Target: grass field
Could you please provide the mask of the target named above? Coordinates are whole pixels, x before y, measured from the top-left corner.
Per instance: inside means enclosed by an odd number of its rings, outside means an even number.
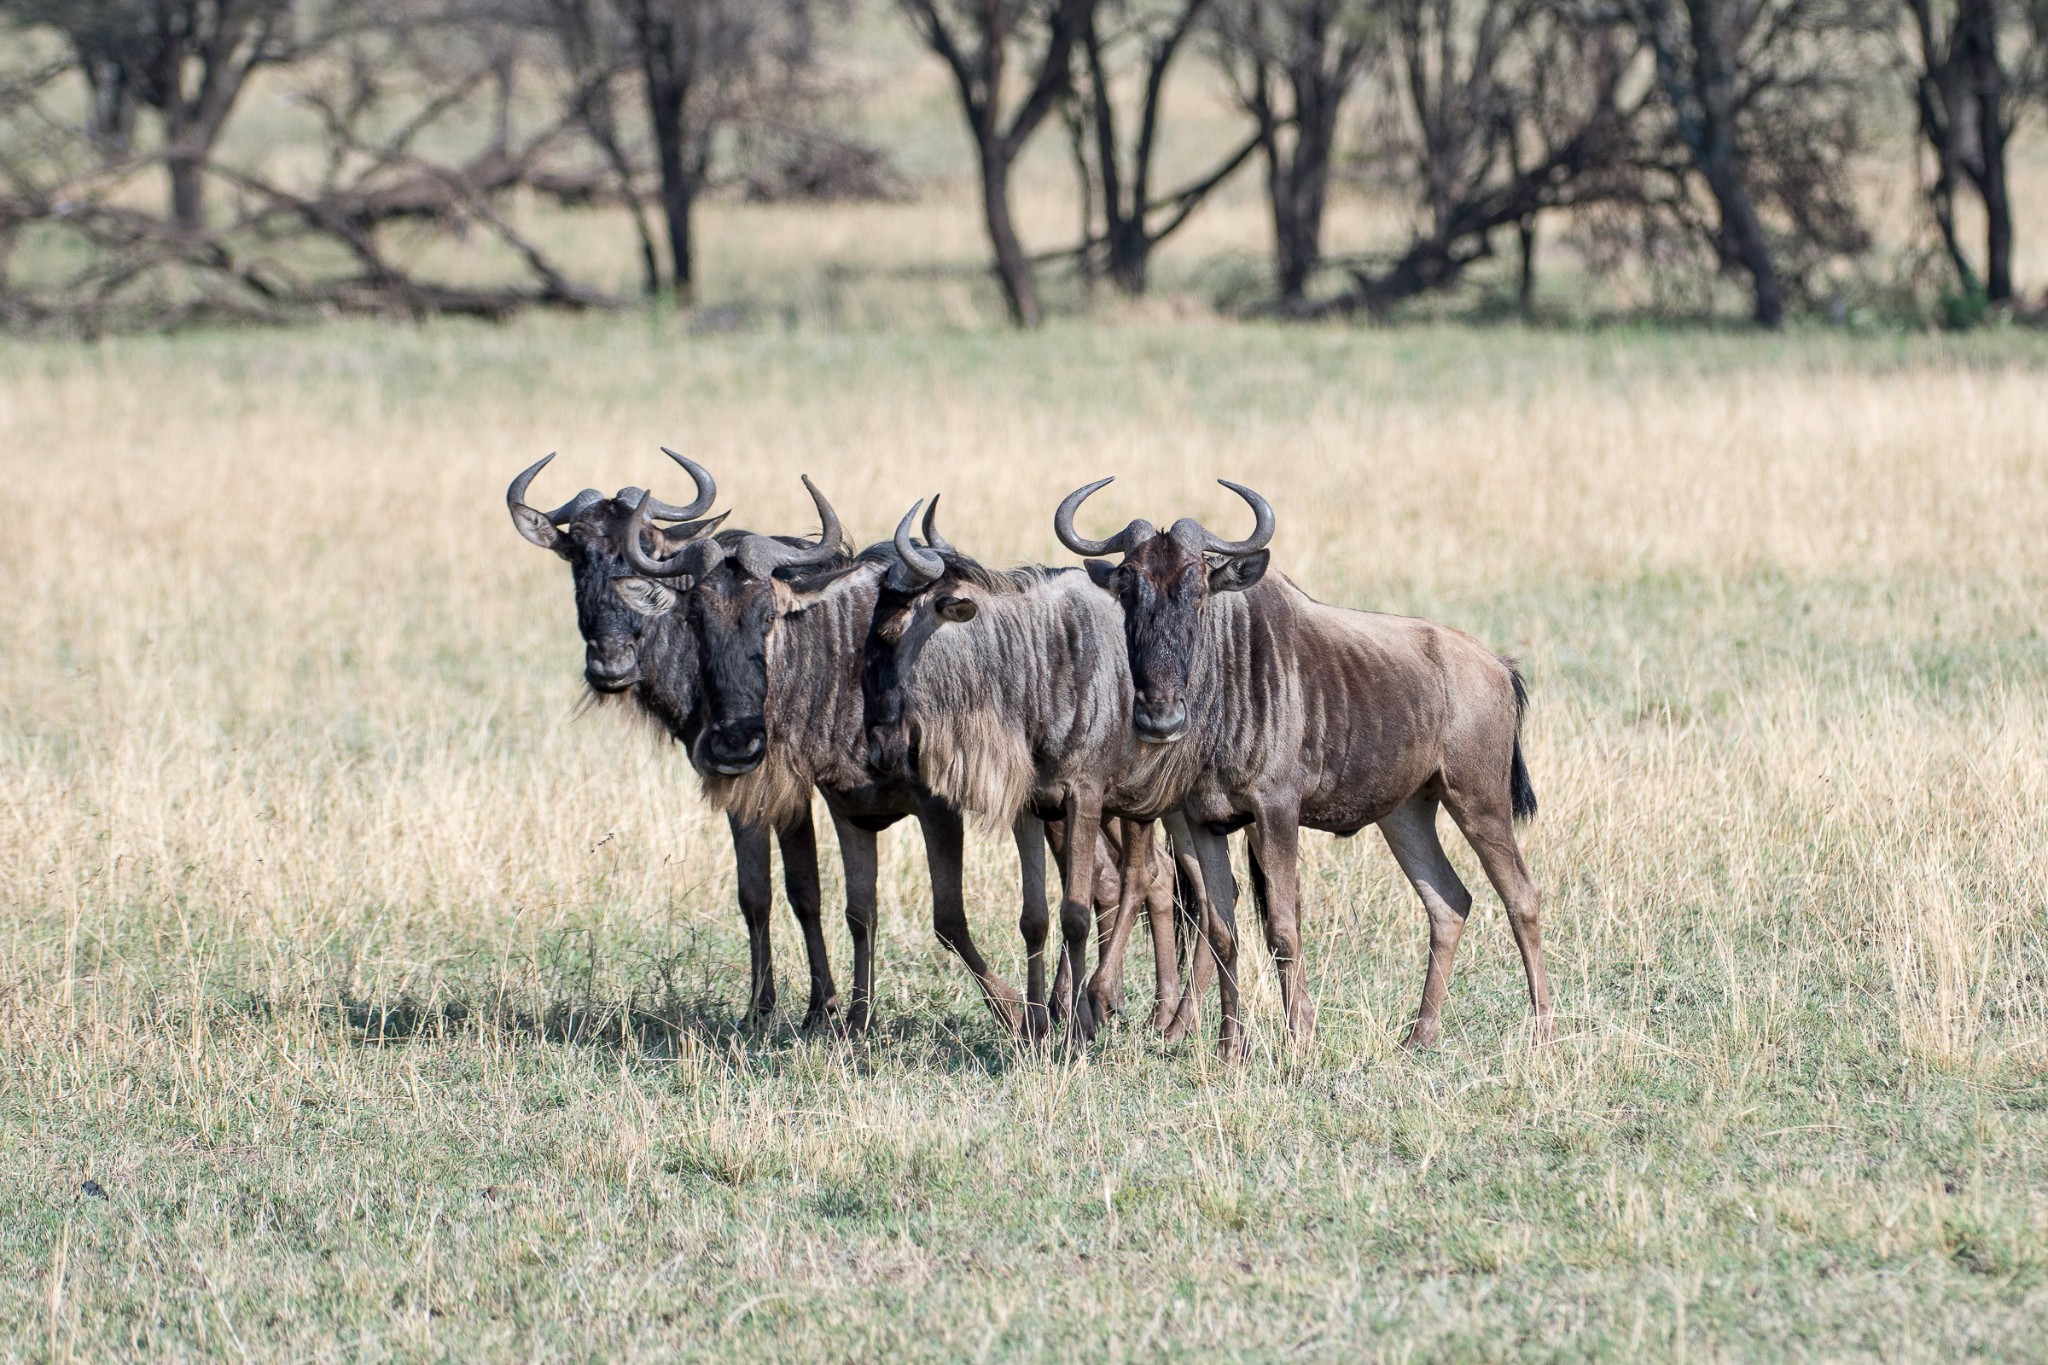
[[[2041,1358],[2048,1285],[2048,362],[2039,337],[1298,329],[1152,319],[1010,334],[688,333],[666,321],[617,319],[0,347],[0,470],[16,503],[0,571],[0,1358],[1151,1358]],[[535,455],[563,450],[535,498],[669,477],[659,441],[705,459],[746,525],[808,527],[800,471],[820,479],[858,538],[879,538],[913,497],[943,488],[951,539],[988,560],[1055,559],[1050,507],[1082,479],[1120,473],[1095,515],[1243,519],[1215,475],[1253,481],[1279,508],[1278,563],[1326,599],[1438,616],[1523,657],[1533,682],[1529,760],[1544,809],[1525,840],[1543,887],[1561,1042],[1532,1053],[1520,973],[1497,901],[1482,892],[1434,1053],[1395,1050],[1421,984],[1425,921],[1377,837],[1309,841],[1306,937],[1322,1028],[1303,1054],[1283,1055],[1270,967],[1249,985],[1255,1056],[1235,1070],[1125,1023],[1076,1064],[1014,1054],[931,936],[914,837],[886,835],[879,1030],[865,1043],[736,1030],[746,963],[721,821],[702,810],[682,756],[607,707],[579,715],[581,657],[565,571],[506,524],[503,484]],[[968,872],[976,933],[1012,980],[1020,969],[1008,848],[980,836]],[[802,995],[793,924],[777,911],[784,1005]]]

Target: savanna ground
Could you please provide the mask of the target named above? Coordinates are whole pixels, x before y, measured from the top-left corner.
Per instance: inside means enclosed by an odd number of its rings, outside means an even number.
[[[1189,298],[1004,334],[960,194],[901,207],[713,210],[706,275],[745,309],[479,326],[370,327],[0,347],[0,471],[15,508],[0,561],[0,1358],[1268,1358],[2043,1357],[2048,1281],[2048,346],[2039,335],[1444,325],[1299,329],[1217,321]],[[1269,967],[1250,952],[1254,1058],[1236,1069],[1125,1021],[1078,1061],[1013,1052],[932,935],[915,836],[885,835],[879,1030],[860,1044],[791,1032],[803,988],[793,924],[777,909],[784,1017],[763,1031],[737,1028],[746,963],[723,822],[702,809],[683,757],[613,707],[585,708],[567,572],[506,524],[503,485],[537,454],[562,449],[535,497],[674,478],[657,442],[705,459],[744,525],[798,531],[813,523],[797,474],[816,476],[860,539],[880,538],[914,497],[943,489],[949,537],[990,562],[1060,561],[1049,512],[1069,486],[1114,471],[1094,518],[1200,516],[1227,532],[1244,518],[1215,475],[1255,483],[1279,508],[1278,563],[1326,600],[1437,616],[1522,657],[1533,682],[1528,754],[1543,811],[1524,838],[1540,883],[1562,1039],[1532,1052],[1520,971],[1500,910],[1461,843],[1451,853],[1479,895],[1435,1052],[1397,1050],[1424,968],[1424,918],[1377,837],[1309,840],[1304,902],[1318,1035],[1288,1055]],[[1021,966],[1008,842],[981,833],[968,871],[976,934],[1014,981]],[[1249,184],[1161,267],[1182,282],[1246,267],[1259,238]],[[631,248],[612,231],[589,249],[629,273]],[[1150,973],[1141,940],[1128,973],[1133,1006]]]

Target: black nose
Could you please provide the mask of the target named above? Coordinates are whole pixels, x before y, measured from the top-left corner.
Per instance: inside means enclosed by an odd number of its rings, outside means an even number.
[[[1133,728],[1139,738],[1151,742],[1164,743],[1179,739],[1187,725],[1187,710],[1184,701],[1176,699],[1168,701],[1137,701],[1133,713]]]
[[[760,717],[752,717],[709,729],[704,733],[702,748],[708,764],[723,775],[734,775],[748,771],[759,765],[766,753],[765,723]]]
[[[883,777],[898,778],[908,776],[910,769],[909,747],[905,737],[899,731],[879,729],[871,730],[868,757],[871,771]]]
[[[610,645],[600,646],[593,645],[586,649],[586,677],[591,686],[602,692],[617,692],[631,686],[637,679],[637,660],[633,650]]]

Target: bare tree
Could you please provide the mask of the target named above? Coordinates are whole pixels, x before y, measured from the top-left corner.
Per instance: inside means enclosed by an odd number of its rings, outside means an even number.
[[[2048,13],[2048,5],[2022,0],[1902,0],[1911,25],[1905,56],[1911,77],[1920,134],[1934,158],[1934,174],[1927,190],[1930,208],[1964,293],[1998,304],[2012,299],[2013,212],[2007,172],[2007,150],[2027,94],[2042,88],[2040,22]],[[1986,213],[1985,271],[1980,278],[1960,238],[1955,213],[1956,193],[1965,179]]]
[[[1518,296],[1525,311],[1532,305],[1535,223],[1543,211],[1634,199],[1639,192],[1644,89],[1632,78],[1640,49],[1626,32],[1580,18],[1546,0],[1386,0],[1393,60],[1386,64],[1377,118],[1368,121],[1369,161],[1383,184],[1420,202],[1420,223],[1406,246],[1384,268],[1354,267],[1355,288],[1336,303],[1379,311],[1423,292],[1450,286],[1472,265],[1493,255],[1495,234],[1512,227],[1520,249]]]
[[[707,179],[714,139],[735,105],[735,87],[745,79],[759,29],[759,12],[748,0],[613,0],[626,23],[640,71],[655,148],[660,202],[666,224],[670,283],[678,299],[688,300],[694,287],[693,209]]]
[[[529,20],[549,39],[545,45],[564,79],[563,103],[569,115],[604,160],[615,193],[628,210],[638,245],[644,297],[655,298],[662,290],[660,255],[640,184],[631,137],[621,110],[620,84],[638,68],[632,41],[633,31],[620,21],[611,0],[538,0]],[[691,236],[686,227],[683,236],[687,252]]]
[[[816,104],[815,48],[817,14],[830,0],[495,0],[526,12],[528,23],[547,37],[555,65],[566,75],[566,108],[614,174],[616,191],[630,209],[642,247],[643,287],[652,294],[667,286],[682,301],[691,298],[695,282],[695,208],[737,138],[766,124],[787,125]],[[666,229],[660,264],[638,184],[634,139],[622,107],[637,94],[644,109],[654,171],[654,192]]]
[[[1144,294],[1152,250],[1186,222],[1200,204],[1260,147],[1256,133],[1222,156],[1203,174],[1158,198],[1153,197],[1154,168],[1169,68],[1189,47],[1212,0],[1104,0],[1088,18],[1080,48],[1086,77],[1076,94],[1076,149],[1084,179],[1082,262],[1092,271],[1097,250],[1109,278],[1126,294]],[[1118,112],[1116,91],[1118,48],[1138,48],[1139,97],[1133,118]],[[1100,233],[1094,229],[1092,206],[1099,201],[1104,215]]]
[[[0,74],[0,263],[28,232],[65,242],[17,279],[0,272],[0,317],[20,326],[88,334],[139,327],[166,328],[203,316],[280,322],[333,310],[411,316],[448,311],[495,318],[538,303],[584,309],[615,302],[575,282],[492,203],[563,130],[558,123],[506,148],[487,146],[467,164],[452,164],[420,154],[421,141],[459,141],[493,86],[495,57],[461,42],[433,42],[445,14],[418,3],[353,6],[348,30],[328,29],[322,60],[292,67],[290,99],[320,121],[323,154],[317,171],[282,177],[210,154],[197,169],[218,190],[212,212],[195,225],[135,208],[137,184],[163,161],[157,153],[114,154],[99,123],[81,129],[56,108],[64,97],[47,68]],[[406,219],[456,233],[476,227],[498,241],[532,280],[529,284],[483,287],[439,282],[403,266],[380,240],[384,224]]]
[[[1035,327],[1042,317],[1031,264],[1014,226],[1009,194],[1011,171],[1024,146],[1069,89],[1071,56],[1092,14],[1096,0],[898,0],[923,42],[945,62],[953,77],[979,162],[983,211],[997,273],[1011,319],[1017,326]],[[1012,105],[1005,87],[1011,63],[1021,59],[1025,67],[1024,96]]]
[[[263,65],[294,60],[309,48],[294,0],[14,0],[7,6],[20,21],[51,26],[66,34],[92,93],[92,132],[112,154],[127,151],[137,104],[154,112],[161,121],[164,163],[170,180],[170,221],[189,233],[205,227],[205,170],[215,144],[251,74]]]
[[[1281,308],[1290,312],[1304,307],[1308,282],[1321,262],[1321,233],[1341,113],[1377,46],[1380,28],[1377,0],[1220,0],[1214,24],[1217,57],[1242,106],[1252,118],[1267,170],[1268,194],[1274,226],[1277,285]]]
[[[1623,0],[1622,11],[1654,53],[1657,84],[1671,118],[1671,133],[1716,208],[1712,234],[1720,257],[1750,277],[1754,318],[1761,326],[1776,327],[1783,321],[1788,287],[1780,251],[1787,246],[1809,257],[1858,251],[1867,243],[1846,178],[1849,161],[1860,145],[1860,92],[1855,87],[1860,43],[1876,31],[1879,18],[1861,0]]]

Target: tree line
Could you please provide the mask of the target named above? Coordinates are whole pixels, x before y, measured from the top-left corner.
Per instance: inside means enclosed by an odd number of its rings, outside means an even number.
[[[1512,253],[1519,301],[1530,306],[1542,223],[1564,217],[1597,258],[1617,263],[1699,262],[1742,281],[1760,326],[1816,301],[1831,266],[1872,246],[1854,173],[1889,124],[1911,121],[1924,210],[1959,318],[2014,305],[2010,150],[2017,127],[2048,105],[2048,0],[868,0],[892,10],[944,72],[972,146],[992,271],[1013,322],[1034,326],[1044,314],[1039,278],[1050,257],[1130,295],[1149,289],[1152,256],[1234,175],[1257,176],[1271,223],[1271,283],[1261,306],[1287,316],[1386,312],[1459,283],[1474,265]],[[160,280],[158,322],[209,310],[286,315],[303,306],[495,315],[533,304],[591,308],[620,302],[578,281],[495,206],[504,189],[522,185],[567,204],[618,204],[637,239],[642,293],[688,300],[696,283],[695,209],[707,193],[735,188],[757,198],[893,197],[908,192],[885,150],[844,133],[857,92],[831,73],[856,0],[0,0],[0,16],[23,38],[0,86],[0,319],[31,325],[136,297],[138,281]],[[322,164],[313,179],[267,176],[220,151],[254,76],[289,71],[292,103],[319,124]],[[510,247],[529,277],[512,288],[459,288],[418,277],[387,248],[385,228],[403,220],[488,232]],[[1050,130],[1063,128],[1082,207],[1075,241],[1035,256],[1019,236],[1012,201],[1018,158]],[[1227,91],[1238,128],[1192,176],[1168,184],[1159,163],[1174,90],[1204,63]],[[1372,257],[1332,256],[1323,227],[1333,187],[1360,178],[1409,209],[1406,240]],[[12,266],[39,232],[81,238],[83,265],[40,289]],[[350,264],[315,276],[292,262],[307,242]],[[467,159],[429,152],[481,120],[487,130]],[[142,187],[161,178],[160,210]]]

